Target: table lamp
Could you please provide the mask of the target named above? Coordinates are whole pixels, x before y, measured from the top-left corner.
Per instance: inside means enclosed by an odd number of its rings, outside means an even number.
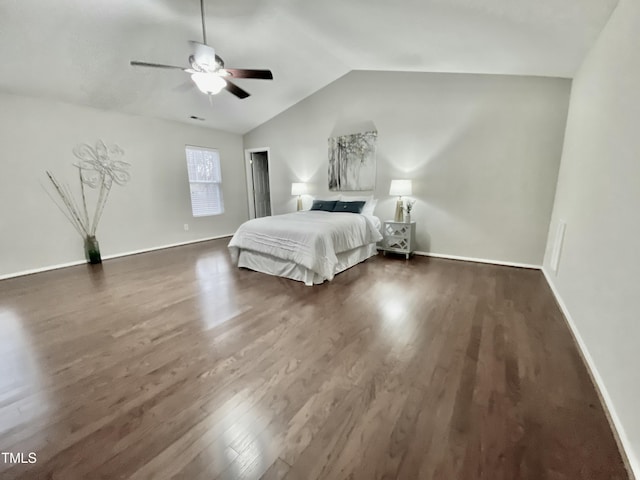
[[[291,194],[292,196],[296,196],[298,197],[297,202],[297,210],[300,211],[302,210],[302,200],[301,196],[305,194],[306,194],[306,184],[304,183],[292,183],[291,190]]]
[[[391,183],[389,194],[393,196],[398,196],[396,207],[395,216],[394,221],[398,222],[402,222],[404,219],[404,204],[402,198],[402,196],[412,195],[412,185],[411,180],[405,179],[401,179],[399,180],[392,180]]]

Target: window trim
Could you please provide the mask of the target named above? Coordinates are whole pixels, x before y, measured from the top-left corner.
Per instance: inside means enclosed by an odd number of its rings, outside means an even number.
[[[223,190],[222,165],[221,157],[219,149],[210,147],[205,147],[196,145],[186,144],[185,147],[185,161],[187,169],[187,179],[189,186],[189,201],[190,201],[192,217],[194,218],[209,217],[225,214]],[[189,170],[189,150],[212,152],[217,159],[217,165],[214,164],[217,168],[217,176],[220,181],[211,181],[191,180]],[[219,201],[219,210],[212,213],[196,213],[194,209],[192,185],[213,185],[217,190]]]

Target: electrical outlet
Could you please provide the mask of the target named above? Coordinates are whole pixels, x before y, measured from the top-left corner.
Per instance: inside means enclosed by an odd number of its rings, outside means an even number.
[[[185,222],[184,227],[184,231],[189,231],[189,224],[186,224]]]

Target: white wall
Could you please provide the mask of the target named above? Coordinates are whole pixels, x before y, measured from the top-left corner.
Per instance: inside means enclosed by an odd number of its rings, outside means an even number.
[[[566,137],[544,266],[550,280],[567,309],[594,371],[600,382],[638,475],[637,460],[640,452],[640,144],[640,0],[622,0],[574,80],[567,126]],[[550,260],[557,224],[562,218],[567,224],[557,277],[550,271]]]
[[[99,139],[120,145],[125,151],[124,160],[132,164],[130,183],[124,187],[114,186],[97,233],[103,255],[110,255],[232,233],[247,216],[246,186],[241,136],[185,124],[114,113],[40,99],[0,94],[0,276],[83,259],[83,241],[44,192],[42,185],[49,187],[45,173],[47,169],[77,187],[76,171],[71,165],[76,159],[72,154],[73,147],[80,143],[93,143]],[[192,218],[185,158],[185,144],[219,148],[221,157],[225,208],[224,215],[201,218]],[[191,226],[187,233],[183,228],[185,222]]]
[[[295,210],[295,199],[290,196],[290,183],[296,181],[309,182],[315,194],[327,193],[327,139],[331,136],[373,129],[378,130],[376,197],[380,199],[376,214],[384,219],[393,218],[395,199],[388,196],[390,180],[396,178],[412,178],[417,201],[412,218],[418,221],[418,250],[436,253],[538,265],[542,264],[562,146],[570,87],[570,80],[530,77],[448,74],[353,71],[244,136],[244,148],[270,147],[273,209],[275,214]]]

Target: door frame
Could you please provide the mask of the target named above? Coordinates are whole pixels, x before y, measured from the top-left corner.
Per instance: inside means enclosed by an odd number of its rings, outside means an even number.
[[[273,208],[271,190],[271,174],[270,147],[261,147],[259,148],[253,148],[245,149],[245,169],[247,184],[247,194],[249,219],[255,219],[254,191],[253,184],[253,174],[251,166],[251,153],[266,152],[267,156],[267,162],[269,173],[269,200],[272,214],[273,216]]]

